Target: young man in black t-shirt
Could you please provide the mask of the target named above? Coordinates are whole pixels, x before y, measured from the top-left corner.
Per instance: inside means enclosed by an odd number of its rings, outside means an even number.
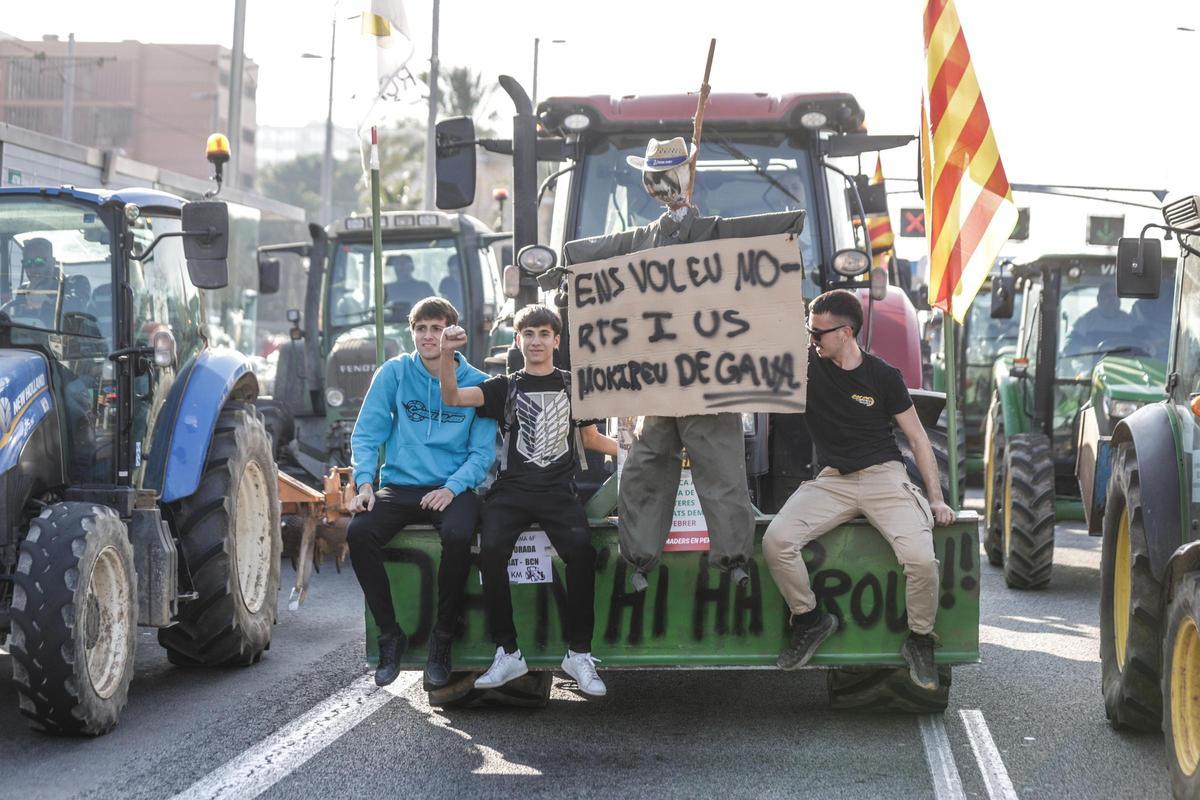
[[[955,513],[943,502],[935,458],[899,370],[859,348],[855,338],[863,322],[861,302],[848,290],[834,290],[818,296],[810,304],[807,328],[813,343],[809,358],[806,418],[822,469],[816,478],[801,485],[774,518],[763,539],[763,555],[791,611],[789,642],[777,660],[781,669],[801,668],[837,627],[837,618],[818,609],[801,548],[837,526],[862,515],[882,534],[892,547],[907,576],[906,599],[910,633],[901,650],[915,684],[930,690],[938,688],[938,676],[933,656],[938,572],[932,537],[932,525],[952,523]],[[909,479],[892,431],[893,422],[908,436],[929,500]]]
[[[495,688],[527,673],[528,668],[517,645],[507,567],[518,537],[533,523],[540,523],[559,556],[566,563],[568,651],[561,666],[585,694],[603,696],[607,689],[597,673],[590,650],[594,623],[594,579],[596,552],[591,543],[587,517],[574,489],[573,474],[579,455],[576,444],[576,429],[584,448],[616,456],[616,441],[599,433],[592,422],[576,422],[571,413],[570,373],[555,368],[552,356],[560,341],[561,321],[556,312],[542,305],[524,307],[514,318],[517,342],[525,361],[524,368],[512,374],[495,376],[476,387],[459,388],[453,370],[447,369],[440,376],[443,402],[449,406],[476,407],[478,417],[497,419],[504,437],[498,457],[498,477],[485,497],[482,514],[480,563],[486,614],[497,649],[493,665],[474,682],[477,688]],[[454,325],[443,332],[442,347],[444,354],[466,344],[466,332]]]

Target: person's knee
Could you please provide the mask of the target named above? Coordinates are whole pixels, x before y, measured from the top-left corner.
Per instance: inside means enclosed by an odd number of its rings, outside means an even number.
[[[558,554],[565,563],[571,564],[580,563],[586,565],[595,564],[597,553],[590,539],[590,534],[587,528],[572,528],[569,540]]]
[[[768,526],[763,538],[762,547],[764,558],[771,562],[778,562],[785,559],[789,556],[797,553],[800,549],[794,537],[787,530],[778,517]]]
[[[461,553],[470,549],[476,528],[471,521],[455,521],[445,521],[439,530],[443,551]]]
[[[489,536],[485,533],[481,538],[479,558],[482,565],[506,564],[510,559],[512,554],[512,547],[501,541],[505,537],[497,536]]]
[[[901,559],[906,577],[910,580],[918,580],[937,583],[939,564],[932,550],[926,551],[922,550],[905,554]]]
[[[359,513],[352,518],[347,529],[347,543],[351,551],[369,549],[376,546],[374,532],[367,513]]]

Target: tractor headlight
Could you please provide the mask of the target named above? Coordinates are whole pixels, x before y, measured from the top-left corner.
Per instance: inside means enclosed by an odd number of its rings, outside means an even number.
[[[1139,409],[1143,405],[1140,402],[1131,400],[1110,400],[1105,397],[1105,410],[1108,417],[1112,419],[1122,419],[1129,416]]]
[[[342,390],[335,388],[328,388],[325,394],[325,398],[328,405],[335,408],[343,405],[345,399]]]

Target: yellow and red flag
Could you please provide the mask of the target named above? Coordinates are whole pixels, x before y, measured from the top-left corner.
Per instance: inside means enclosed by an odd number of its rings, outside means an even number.
[[[960,324],[1016,223],[1018,215],[962,29],[952,0],[925,0],[924,37],[928,72],[926,102],[922,107],[921,134],[922,170],[930,260],[929,303],[950,313]]]
[[[867,229],[874,261],[874,266],[885,266],[890,253],[894,246],[894,236],[890,222],[890,213],[867,216]],[[870,181],[871,186],[884,184],[884,178],[882,169],[881,158],[877,155],[877,163],[875,172]]]

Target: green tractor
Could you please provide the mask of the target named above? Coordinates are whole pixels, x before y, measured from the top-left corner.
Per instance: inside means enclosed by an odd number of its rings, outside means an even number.
[[[992,396],[985,423],[985,547],[990,563],[1003,567],[1007,586],[1019,589],[1044,589],[1051,581],[1056,520],[1100,518],[1104,493],[1080,488],[1080,460],[1087,479],[1107,473],[1108,459],[1096,457],[1116,422],[1141,404],[1161,400],[1170,316],[1165,300],[1117,298],[1113,278],[1116,266],[1112,257],[1093,255],[1052,255],[1016,267],[993,284],[992,318],[1011,319],[1018,291],[1024,297],[1016,349],[994,363]]]
[[[1114,452],[1102,528],[1100,628],[1103,696],[1107,715],[1114,727],[1164,732],[1174,795],[1181,798],[1200,797],[1200,455],[1200,261],[1200,197],[1189,197],[1165,206],[1166,229],[1177,235],[1182,256],[1174,283],[1172,323],[1165,399],[1138,408],[1115,424],[1110,442]],[[1122,298],[1155,300],[1163,290],[1168,268],[1162,263],[1159,239],[1121,239],[1118,255],[1117,287]]]
[[[992,283],[990,279],[981,288],[958,332],[957,372],[959,405],[962,423],[959,429],[961,445],[960,458],[965,468],[960,478],[981,479],[985,468],[984,448],[985,428],[993,392],[993,372],[996,360],[1013,352],[1017,343],[1022,294],[1015,294],[1013,315],[1007,318],[992,318],[990,314]],[[929,347],[930,374],[928,384],[930,389],[945,393],[947,385],[944,352],[941,338],[942,315],[937,311],[928,324],[933,329]]]
[[[278,356],[273,403],[268,412],[282,468],[309,484],[318,485],[330,468],[350,465],[350,435],[376,366],[375,317],[371,217],[355,215],[323,228],[310,225],[311,241],[260,247],[259,264],[268,271],[288,270],[307,271],[304,308],[288,311],[293,330]],[[390,211],[380,215],[383,252],[385,357],[413,350],[407,319],[413,304],[429,296],[445,297],[458,309],[473,338],[467,359],[481,367],[490,353],[489,338],[511,341],[511,331],[496,322],[502,315],[500,272],[492,245],[511,238],[511,233],[496,233],[471,216],[433,211]]]

